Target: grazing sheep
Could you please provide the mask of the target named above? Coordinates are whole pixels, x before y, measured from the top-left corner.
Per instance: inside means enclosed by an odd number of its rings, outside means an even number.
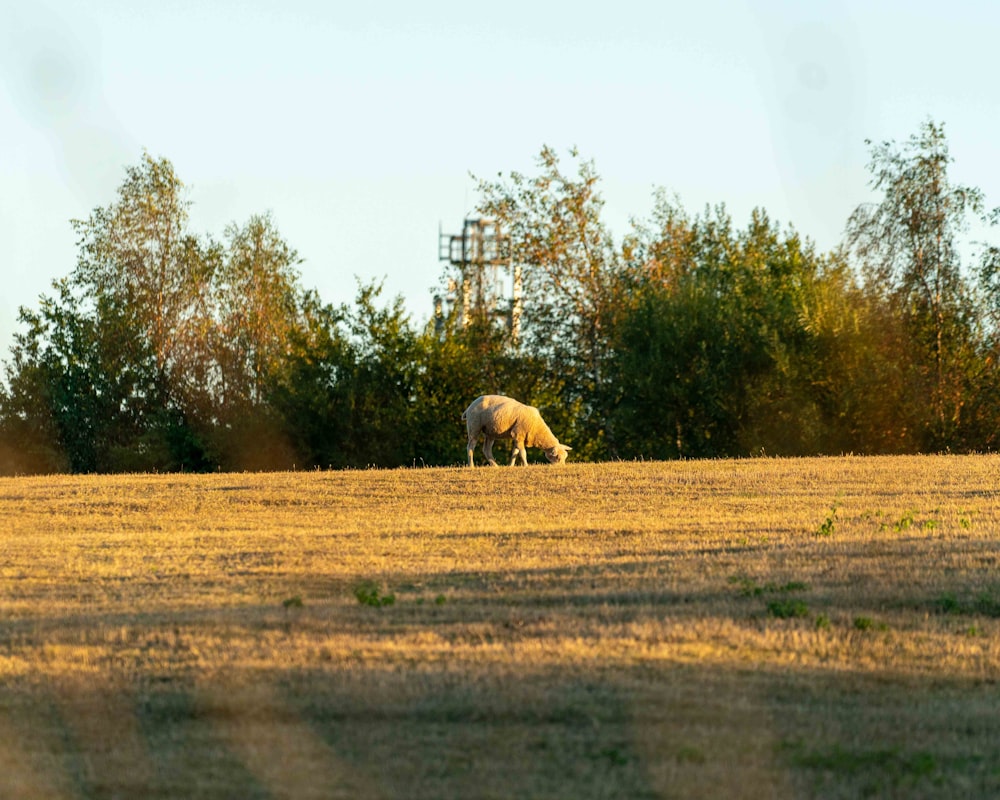
[[[526,446],[542,448],[549,463],[564,463],[570,447],[560,443],[543,420],[537,408],[525,405],[511,398],[497,395],[485,395],[474,400],[461,416],[467,422],[468,436],[468,458],[470,467],[474,466],[473,453],[480,434],[484,435],[483,451],[488,463],[493,466],[497,465],[492,454],[493,441],[500,438],[509,438],[513,440],[514,449],[512,454],[511,467],[515,464],[519,454],[523,465],[527,465]]]

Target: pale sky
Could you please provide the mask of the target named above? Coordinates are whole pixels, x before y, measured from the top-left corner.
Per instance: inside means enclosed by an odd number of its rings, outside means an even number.
[[[441,273],[437,229],[455,233],[478,202],[471,173],[488,179],[513,170],[534,174],[535,158],[545,143],[564,154],[575,145],[601,174],[607,221],[619,237],[631,218],[649,215],[656,186],[677,194],[690,213],[724,202],[741,228],[756,205],[827,250],[839,244],[848,214],[869,198],[866,139],[904,141],[927,117],[944,123],[953,158],[952,179],[982,188],[990,205],[1000,205],[1000,90],[995,81],[1000,5],[992,2],[744,0],[565,2],[510,0],[504,3],[264,0],[0,0],[0,360],[8,360],[18,305],[37,307],[38,297],[76,266],[77,246],[69,221],[114,201],[125,167],[139,163],[143,150],[171,160],[192,204],[191,231],[221,237],[226,224],[270,211],[281,233],[303,258],[302,283],[330,303],[353,300],[356,280],[384,279],[387,298],[402,294],[416,324],[426,320]]]

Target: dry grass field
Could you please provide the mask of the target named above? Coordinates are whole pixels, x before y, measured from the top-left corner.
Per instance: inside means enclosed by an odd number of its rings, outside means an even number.
[[[0,480],[0,796],[14,798],[477,798],[1000,797],[1000,458],[985,456],[728,461],[192,476],[41,477]]]

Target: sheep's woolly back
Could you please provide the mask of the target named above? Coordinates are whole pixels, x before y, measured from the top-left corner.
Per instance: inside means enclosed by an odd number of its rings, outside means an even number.
[[[470,435],[482,433],[494,438],[511,438],[515,440],[523,440],[526,446],[548,449],[557,446],[559,442],[542,418],[537,408],[523,404],[512,398],[496,395],[486,395],[475,399],[462,416],[467,421]]]

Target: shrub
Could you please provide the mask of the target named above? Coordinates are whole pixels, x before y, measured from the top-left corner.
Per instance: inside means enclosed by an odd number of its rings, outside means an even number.
[[[354,595],[360,604],[375,607],[383,607],[395,604],[395,595],[392,593],[382,595],[378,584],[373,581],[366,580],[357,585],[354,589]]]

